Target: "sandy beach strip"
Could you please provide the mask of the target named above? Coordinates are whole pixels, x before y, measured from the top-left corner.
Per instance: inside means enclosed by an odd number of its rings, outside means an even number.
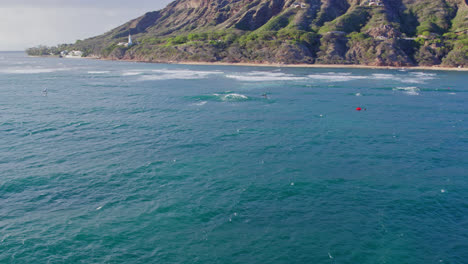
[[[250,63],[241,62],[237,63],[221,62],[206,62],[184,61],[151,61],[133,60],[135,59],[127,60],[123,59],[119,60],[108,59],[106,58],[88,57],[86,58],[93,59],[115,61],[138,62],[144,63],[167,64],[192,65],[213,66],[236,66],[259,67],[279,67],[302,68],[333,68],[338,69],[343,68],[366,69],[398,70],[425,70],[448,71],[461,71],[463,72],[468,71],[468,68],[445,67],[439,66],[407,66],[403,67],[387,66],[372,66],[368,65],[346,64],[292,64],[270,63]]]
[[[451,71],[468,71],[468,68],[443,67],[441,66],[408,66],[404,67],[384,66],[355,65],[353,64],[280,64],[258,63],[241,63],[209,62],[197,62],[186,61],[182,62],[166,62],[170,64],[195,65],[209,65],[232,66],[238,66],[261,67],[281,67],[304,68],[344,68],[367,69],[376,69],[399,70],[403,69],[408,70],[428,70]]]

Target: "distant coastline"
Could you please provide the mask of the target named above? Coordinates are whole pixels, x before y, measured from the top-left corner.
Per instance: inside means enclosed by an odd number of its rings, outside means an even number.
[[[72,44],[61,44],[52,47],[42,46],[33,47],[26,50],[29,55],[52,55],[88,57],[93,56],[108,60],[190,64],[328,68],[408,69],[464,71],[468,66],[468,4],[459,1],[443,4],[427,0],[411,0],[391,4],[387,1],[377,0],[356,1],[346,0],[347,4],[339,5],[333,0],[321,0],[319,5],[308,2],[275,1],[259,0],[214,1],[176,0],[161,10],[146,13],[101,35],[77,41]]]
[[[393,70],[425,70],[448,71],[459,71],[463,72],[468,71],[468,68],[447,67],[439,66],[408,66],[404,67],[386,66],[373,66],[369,65],[347,64],[293,64],[271,63],[265,63],[243,62],[236,63],[220,62],[208,62],[186,61],[155,61],[151,62],[140,60],[115,59],[101,58],[96,56],[90,56],[86,57],[82,57],[81,59],[90,59],[110,61],[115,61],[136,62],[143,63],[166,64],[192,65],[221,66],[236,66],[259,67],[278,67],[301,68],[338,68],[370,69]],[[52,55],[42,56],[35,56],[27,55],[30,57],[59,58],[59,56]],[[70,58],[63,58],[66,59],[72,59]]]
[[[355,65],[353,64],[280,64],[258,63],[230,63],[216,62],[212,63],[198,62],[175,62],[171,64],[199,65],[211,65],[234,66],[249,66],[272,67],[281,67],[304,68],[345,68],[368,69],[376,69],[399,70],[405,69],[408,70],[429,70],[452,71],[468,71],[468,68],[443,67],[433,66],[411,66],[405,67],[383,66]]]
[[[260,67],[278,67],[301,68],[343,68],[366,69],[370,69],[403,70],[401,69],[410,70],[426,70],[449,71],[468,71],[468,68],[445,67],[439,66],[408,66],[404,67],[386,66],[372,66],[368,65],[348,64],[293,64],[271,63],[265,63],[243,62],[236,63],[220,62],[207,62],[185,61],[155,61],[151,62],[139,60],[116,59],[112,59],[95,57],[85,57],[88,59],[94,59],[110,61],[116,61],[137,62],[144,63],[167,64],[192,65],[221,66],[237,66]]]

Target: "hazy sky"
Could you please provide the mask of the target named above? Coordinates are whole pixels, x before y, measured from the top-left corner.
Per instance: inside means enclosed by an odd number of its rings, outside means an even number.
[[[39,45],[54,45],[62,43],[73,43],[78,39],[82,39],[101,34],[130,20],[140,16],[149,11],[154,11],[163,8],[174,0],[0,0],[0,50],[23,50],[28,47]]]

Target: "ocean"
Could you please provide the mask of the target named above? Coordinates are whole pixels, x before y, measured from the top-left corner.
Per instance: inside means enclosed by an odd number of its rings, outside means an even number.
[[[91,60],[26,57],[23,53],[0,53],[0,263],[324,263],[389,264],[468,263],[468,72],[403,70],[172,65]]]

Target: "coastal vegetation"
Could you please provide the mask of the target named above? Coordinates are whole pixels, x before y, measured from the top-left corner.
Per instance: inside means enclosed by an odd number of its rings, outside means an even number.
[[[176,0],[163,10],[148,13],[102,35],[71,44],[54,47],[39,47],[26,50],[31,55],[56,55],[65,49],[81,50],[84,56],[91,55],[108,59],[119,59],[153,62],[190,61],[215,62],[293,63],[358,64],[384,66],[440,65],[454,67],[468,67],[468,7],[463,0],[385,0],[378,1],[350,0],[305,0],[301,2],[286,0],[229,1],[211,0],[204,1],[190,0]],[[125,41],[130,33],[136,41],[134,45],[127,47],[118,44]]]

